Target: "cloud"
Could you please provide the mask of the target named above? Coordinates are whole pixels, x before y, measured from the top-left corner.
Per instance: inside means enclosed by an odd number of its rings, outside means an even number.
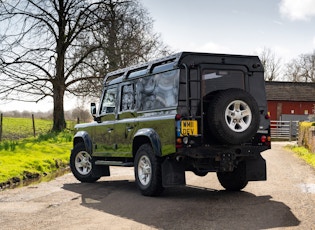
[[[273,22],[278,25],[282,26],[283,24],[283,22],[276,20],[273,21]]]
[[[313,18],[315,15],[315,1],[313,0],[281,0],[279,7],[280,14],[284,17],[288,18],[293,21],[298,20],[306,20],[304,21],[310,20],[312,16]]]

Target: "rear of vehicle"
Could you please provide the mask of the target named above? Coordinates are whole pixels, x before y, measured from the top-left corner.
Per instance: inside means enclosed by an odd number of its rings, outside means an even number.
[[[197,175],[203,176],[210,172],[217,172],[218,178],[224,188],[230,190],[239,190],[245,187],[248,181],[266,180],[266,164],[260,153],[270,148],[270,124],[265,93],[264,75],[262,66],[258,58],[254,56],[222,55],[215,55],[188,53],[184,53],[180,60],[181,71],[180,78],[178,113],[176,117],[176,152],[173,156],[184,165],[185,170],[191,170]]]

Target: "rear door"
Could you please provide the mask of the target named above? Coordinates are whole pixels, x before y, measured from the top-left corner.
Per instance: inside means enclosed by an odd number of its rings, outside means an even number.
[[[123,157],[132,157],[132,143],[133,137],[137,128],[136,120],[135,103],[136,103],[135,96],[135,83],[125,83],[121,85],[119,93],[120,99],[120,104],[119,104],[117,120],[115,126],[115,133],[116,139],[115,139],[117,150],[116,156]]]

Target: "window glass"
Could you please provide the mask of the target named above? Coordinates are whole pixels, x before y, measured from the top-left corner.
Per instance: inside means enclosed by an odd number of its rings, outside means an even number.
[[[179,70],[175,70],[157,74],[153,75],[139,79],[136,85],[137,100],[136,104],[139,111],[151,110],[160,109],[177,106],[178,97],[179,77]]]
[[[144,69],[140,69],[129,73],[127,77],[128,78],[133,78],[141,76],[146,74],[147,72],[147,68],[145,67]]]
[[[229,88],[239,88],[244,89],[245,87],[245,77],[244,72],[237,70],[212,70],[207,69],[203,70],[202,75],[203,80],[205,80],[207,89],[211,91],[228,89]]]
[[[113,113],[115,112],[116,100],[117,89],[115,88],[109,88],[105,93],[102,104],[101,109],[101,114]]]
[[[158,65],[153,68],[152,73],[156,73],[165,71],[170,70],[172,70],[173,69],[175,64],[172,62],[170,63],[165,64],[161,65]]]
[[[134,88],[133,84],[128,84],[130,85],[124,85],[122,88],[121,108],[121,111],[135,110],[134,109],[135,102],[134,97]]]

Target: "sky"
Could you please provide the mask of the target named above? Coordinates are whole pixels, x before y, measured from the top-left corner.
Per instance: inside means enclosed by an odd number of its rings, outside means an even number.
[[[257,55],[265,48],[269,49],[275,53],[276,57],[281,58],[283,65],[301,54],[312,53],[315,49],[315,0],[139,0],[147,10],[150,17],[154,20],[153,31],[160,34],[163,42],[174,52],[187,51],[252,55]],[[48,100],[40,103],[21,103],[11,102],[7,104],[0,104],[0,111],[6,111],[17,110],[21,111],[26,110],[35,112],[52,110],[53,106],[53,102]],[[65,110],[69,110],[78,104],[74,98],[65,98]]]
[[[265,48],[271,49],[277,57],[281,58],[283,62],[287,62],[297,57],[301,54],[312,53],[315,48],[315,0],[196,0],[192,1],[184,0],[141,0],[141,2],[148,11],[151,17],[154,21],[154,31],[160,33],[163,41],[170,46],[171,49],[177,51],[194,51],[218,53],[244,54],[257,55]]]

